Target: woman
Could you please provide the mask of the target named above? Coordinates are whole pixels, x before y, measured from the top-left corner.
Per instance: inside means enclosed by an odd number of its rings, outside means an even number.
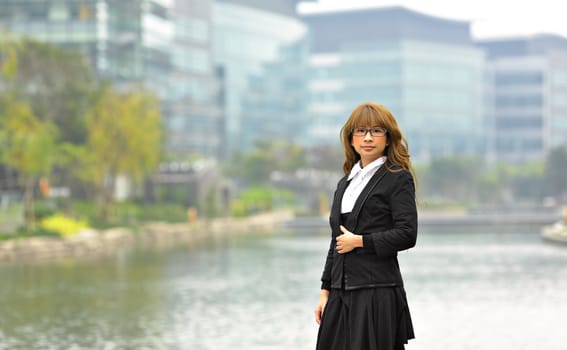
[[[355,108],[341,130],[341,138],[345,154],[343,169],[345,175],[338,183],[334,196],[330,217],[332,236],[322,277],[321,297],[315,311],[316,322],[320,324],[317,342],[317,350],[396,350],[403,349],[408,340],[414,337],[413,328],[397,258],[397,252],[414,247],[417,235],[417,217],[413,171],[406,142],[391,112],[382,105],[368,102]]]

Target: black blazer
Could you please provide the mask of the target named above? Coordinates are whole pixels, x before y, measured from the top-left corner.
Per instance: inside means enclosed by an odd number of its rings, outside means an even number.
[[[348,184],[347,175],[339,181],[335,192],[329,220],[332,233],[332,237],[321,280],[323,289],[339,288],[343,287],[347,290],[369,287],[394,286],[403,286],[402,279],[397,258],[397,252],[415,246],[417,236],[417,212],[415,198],[415,190],[412,176],[410,172],[387,163],[377,170],[358,198],[344,226],[353,233],[363,235],[363,246],[345,254],[339,254],[336,250],[336,237],[341,234],[340,227],[341,203],[344,192]],[[394,172],[388,171],[385,166],[390,167]]]

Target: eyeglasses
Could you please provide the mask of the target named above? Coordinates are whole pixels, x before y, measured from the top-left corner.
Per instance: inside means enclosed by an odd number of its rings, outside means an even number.
[[[352,129],[352,135],[355,136],[365,136],[369,132],[372,137],[382,137],[386,135],[387,133],[387,129],[380,127],[374,127],[370,128],[362,127],[357,127]]]

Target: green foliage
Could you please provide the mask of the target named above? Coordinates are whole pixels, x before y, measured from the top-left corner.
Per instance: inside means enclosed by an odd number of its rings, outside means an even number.
[[[331,145],[324,145],[311,148],[308,150],[307,155],[308,162],[310,167],[317,169],[331,171],[341,171],[344,159],[344,152],[342,148],[339,143]]]
[[[117,93],[107,84],[98,90],[89,61],[79,53],[27,39],[13,40],[9,38],[0,40],[0,70],[3,79],[0,85],[0,162],[18,171],[27,188],[27,202],[32,206],[32,191],[37,175],[47,175],[56,164],[62,174],[72,176],[90,187],[86,194],[96,193],[102,208],[111,200],[115,180],[118,175],[126,175],[130,180],[139,181],[157,167],[161,153],[161,117],[158,98],[144,91]],[[33,213],[33,207],[25,211]]]
[[[57,209],[55,203],[48,201],[42,200],[44,201],[36,201],[34,208],[35,212],[35,218],[38,220],[54,215],[57,213]]]
[[[43,237],[62,238],[57,232],[52,231],[39,227],[32,230],[27,229],[22,227],[14,232],[0,233],[0,241],[4,241],[16,239],[23,239],[33,237]]]
[[[33,188],[39,176],[49,173],[54,163],[57,148],[56,144],[57,130],[55,126],[48,122],[41,121],[34,115],[27,102],[19,100],[9,93],[0,97],[0,162],[16,170],[19,175],[19,180],[24,190],[24,208],[26,225],[29,230],[35,226]]]
[[[15,169],[22,174],[30,176],[35,176],[48,173],[55,158],[57,130],[53,124],[39,120],[25,101],[19,100],[10,95],[5,95],[0,98],[1,103],[0,106],[0,161],[5,164]]]
[[[139,181],[147,174],[153,171],[158,165],[161,152],[161,117],[158,100],[155,96],[142,91],[122,93],[117,93],[109,86],[105,86],[101,89],[97,102],[87,116],[87,144],[83,146],[66,145],[64,149],[65,158],[69,164],[75,164],[74,175],[83,181],[93,186],[98,200],[99,209],[103,216],[108,214],[109,204],[113,201],[112,197],[116,178],[120,175],[124,175],[135,181]]]
[[[147,173],[154,170],[159,162],[161,139],[161,117],[158,100],[155,96],[143,91],[122,93],[115,93],[110,86],[105,86],[102,90],[99,98],[94,108],[89,114],[87,119],[88,141],[88,149],[94,163],[98,164],[97,169],[93,169],[92,180],[96,183],[101,183],[108,176],[115,177],[120,174],[128,175],[134,179],[139,180]]]
[[[420,189],[427,196],[446,198],[450,198],[457,201],[475,201],[477,197],[475,189],[478,183],[482,162],[480,159],[473,157],[460,157],[458,158],[439,158],[433,159],[426,170],[421,168],[419,169],[420,177]]]
[[[519,164],[508,164],[500,163],[488,166],[479,158],[472,157],[437,158],[429,164],[416,167],[416,171],[420,180],[420,185],[418,189],[418,198],[428,204],[439,207],[445,205],[449,207],[457,205],[470,207],[519,205],[520,201],[538,203],[543,197],[544,169],[543,164],[538,162]]]
[[[34,213],[34,197],[33,190],[39,175],[48,175],[58,160],[60,140],[79,142],[84,139],[84,112],[88,106],[88,97],[91,92],[94,81],[90,67],[84,58],[78,53],[28,39],[16,40],[8,36],[3,36],[0,40],[0,72],[2,80],[0,87],[0,162],[17,171],[20,183],[24,189],[24,198],[26,225],[28,230],[32,230],[35,222]]]
[[[11,58],[2,67],[3,76],[7,79],[7,84],[3,85],[4,89],[20,99],[28,101],[30,107],[33,112],[40,120],[54,124],[58,128],[62,141],[74,143],[84,142],[85,138],[84,117],[86,112],[90,107],[96,84],[95,76],[90,63],[85,56],[78,52],[29,39],[15,40],[4,40],[0,47],[0,57],[4,54]]]
[[[241,217],[260,212],[273,210],[273,209],[289,207],[294,204],[295,197],[293,193],[289,191],[268,187],[252,187],[241,193],[240,196],[231,203],[231,211],[233,216],[237,217]]]
[[[18,63],[16,45],[15,45],[7,40],[2,40],[0,43],[0,77],[2,77],[5,82],[12,82],[14,79],[18,69]]]
[[[126,226],[133,227],[144,223],[157,221],[174,223],[187,222],[187,208],[178,204],[141,204],[129,201],[114,203],[108,208],[108,215],[102,218],[98,209],[94,203],[82,201],[82,202],[77,201],[69,205],[69,213],[75,216],[87,218],[88,223],[96,228],[102,229],[111,227],[122,226]]]
[[[1,57],[6,57],[1,67],[4,83],[0,85],[0,95],[8,93],[18,100],[26,101],[33,114],[37,116],[42,122],[52,123],[57,127],[62,141],[74,143],[84,142],[85,138],[84,116],[90,105],[96,83],[90,62],[79,52],[29,39],[16,40],[9,37],[0,43],[0,63],[2,63]]]
[[[246,154],[234,154],[225,170],[226,174],[239,178],[247,184],[262,185],[267,185],[269,182],[270,174],[274,171],[292,171],[302,167],[305,167],[307,163],[305,151],[299,146],[286,143],[282,141],[258,141],[254,150]]]

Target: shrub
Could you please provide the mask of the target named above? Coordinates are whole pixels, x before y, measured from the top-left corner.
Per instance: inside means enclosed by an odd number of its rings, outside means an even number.
[[[87,228],[87,223],[83,220],[77,220],[58,214],[44,218],[40,222],[40,228],[49,231],[58,233],[63,238],[70,237],[76,234],[83,228]]]

